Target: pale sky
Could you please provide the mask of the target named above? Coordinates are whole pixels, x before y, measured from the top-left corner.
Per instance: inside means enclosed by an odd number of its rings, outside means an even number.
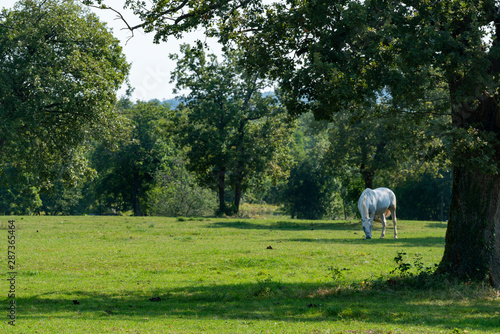
[[[153,34],[146,34],[142,31],[135,30],[133,38],[129,39],[131,35],[130,31],[121,29],[126,25],[120,20],[116,19],[117,15],[113,11],[106,10],[90,9],[112,28],[114,36],[120,40],[128,62],[132,64],[129,77],[130,85],[135,89],[132,96],[132,100],[168,99],[176,97],[172,92],[174,84],[170,84],[170,73],[175,67],[175,63],[169,59],[168,55],[172,53],[178,53],[180,44],[187,43],[193,43],[196,39],[206,40],[202,30],[197,31],[186,35],[182,40],[178,40],[171,38],[167,43],[153,44]],[[220,54],[220,47],[214,40],[207,40],[207,43],[211,46],[210,53]],[[15,4],[16,0],[2,0],[1,7],[10,8]],[[126,17],[130,24],[139,21],[130,13]],[[123,95],[126,89],[122,89],[117,95]]]

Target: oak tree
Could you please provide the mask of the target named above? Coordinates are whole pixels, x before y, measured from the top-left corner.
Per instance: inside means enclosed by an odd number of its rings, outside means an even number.
[[[128,120],[129,124],[125,135],[115,140],[111,145],[104,143],[95,147],[92,152],[91,159],[99,175],[95,182],[95,190],[97,200],[105,210],[114,209],[118,211],[133,210],[134,215],[141,216],[148,213],[147,202],[147,194],[155,185],[155,175],[161,170],[166,159],[172,151],[171,137],[168,132],[172,117],[170,107],[162,104],[158,101],[132,103],[125,99],[120,99],[119,109]]]
[[[129,69],[118,40],[114,38],[105,25],[97,17],[78,5],[76,1],[38,0],[22,0],[9,10],[3,9],[0,18],[0,167],[11,166],[34,176],[36,186],[50,186],[52,180],[62,178],[71,184],[90,172],[84,154],[90,141],[111,132],[119,123],[120,118],[115,109],[116,93],[127,77]]]
[[[188,89],[189,91],[183,98],[185,105],[185,117],[180,129],[180,137],[183,145],[189,147],[187,168],[196,174],[201,185],[211,187],[219,193],[219,214],[232,214],[238,212],[241,198],[252,177],[263,177],[267,172],[276,175],[284,175],[283,163],[286,159],[290,135],[289,126],[285,120],[285,111],[274,96],[265,96],[261,93],[266,87],[266,82],[260,78],[260,72],[249,73],[239,65],[239,52],[227,52],[222,63],[213,55],[206,55],[201,44],[195,47],[185,45],[181,48],[182,56],[172,55],[177,62],[177,67],[172,76],[178,90]],[[234,192],[234,199],[228,208],[225,195],[228,188]]]

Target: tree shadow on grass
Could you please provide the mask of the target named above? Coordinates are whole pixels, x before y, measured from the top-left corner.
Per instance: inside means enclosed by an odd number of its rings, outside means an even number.
[[[446,229],[447,227],[447,223],[445,222],[432,222],[434,223],[429,223],[425,226],[432,228],[439,228]]]
[[[395,247],[437,247],[444,246],[445,241],[444,237],[424,237],[420,238],[400,236],[397,240],[392,237],[393,232],[391,223],[388,224],[385,238],[381,239],[376,236],[380,234],[380,226],[377,225],[377,229],[373,231],[374,238],[369,240],[364,240],[364,234],[361,229],[361,224],[356,221],[340,221],[324,223],[323,222],[305,221],[301,222],[287,221],[270,222],[265,224],[245,221],[231,221],[227,222],[224,221],[220,222],[213,222],[207,227],[212,228],[226,228],[245,229],[291,231],[304,231],[308,230],[329,231],[353,231],[353,238],[299,238],[279,239],[273,240],[281,242],[287,241],[298,242],[355,244],[363,245],[370,244],[382,244]],[[440,225],[431,227],[441,227],[442,223],[436,223]]]
[[[323,243],[329,243],[336,244],[334,243],[361,245],[367,245],[371,244],[376,245],[383,245],[391,247],[397,247],[401,248],[410,247],[437,247],[444,246],[445,242],[444,237],[433,237],[411,238],[401,238],[395,239],[387,236],[383,239],[374,239],[366,240],[360,237],[346,238],[301,238],[279,239],[273,241],[285,242],[284,241],[300,242]]]
[[[424,322],[426,327],[445,328],[467,328],[479,331],[493,331],[499,328],[500,303],[494,298],[471,298],[464,302],[456,299],[456,294],[429,290],[429,293],[409,290],[400,291],[389,288],[377,289],[339,287],[334,284],[309,283],[305,284],[276,282],[270,279],[254,283],[188,286],[180,288],[156,290],[148,294],[141,291],[122,291],[118,294],[83,291],[77,291],[18,298],[18,306],[26,311],[21,317],[34,319],[74,317],[77,313],[87,320],[106,317],[122,320],[140,321],[140,319],[165,316],[178,318],[209,319],[217,318],[231,320],[258,320],[302,322],[362,321],[368,324],[389,324],[405,326],[419,326]],[[429,294],[435,294],[430,299]]]
[[[265,224],[245,221],[213,222],[207,227],[212,228],[224,228],[247,229],[254,229],[258,230],[262,229],[269,230],[343,230],[360,229],[360,222],[351,222],[347,221],[323,223],[324,222],[306,221],[297,222],[284,220],[275,222],[271,221]]]

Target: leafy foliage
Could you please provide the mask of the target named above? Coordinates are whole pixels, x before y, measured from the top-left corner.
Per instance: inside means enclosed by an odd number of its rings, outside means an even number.
[[[447,171],[436,177],[431,174],[427,173],[418,178],[409,180],[398,184],[394,189],[398,199],[398,215],[406,219],[419,220],[427,220],[446,221],[449,216],[449,210],[451,195],[452,175],[451,171]]]
[[[332,178],[325,174],[312,162],[304,160],[292,169],[287,183],[283,191],[283,197],[281,201],[284,205],[284,211],[292,216],[292,218],[307,219],[321,219],[327,215],[333,199],[333,195]]]
[[[194,175],[187,170],[185,160],[180,153],[179,156],[169,157],[162,168],[155,174],[155,187],[149,191],[147,195],[148,209],[148,214],[160,216],[169,216],[173,217],[180,216],[204,216],[213,214],[216,210],[215,207],[216,197],[214,193],[208,189],[200,187],[196,182]]]
[[[304,114],[298,118],[298,125],[293,134],[292,150],[291,151],[295,164],[291,170],[289,176],[284,184],[280,188],[280,202],[285,213],[290,214],[292,218],[307,219],[319,219],[327,217],[333,217],[333,206],[336,195],[337,185],[334,178],[326,172],[323,159],[328,143],[327,133],[329,128],[327,122],[315,121],[311,114]]]
[[[99,0],[84,0],[83,3],[103,9],[111,10],[120,14],[119,17],[123,20],[125,25],[132,33],[138,29],[144,29],[147,33],[154,32],[154,42],[167,41],[170,36],[179,38],[186,32],[202,27],[211,35],[216,34],[220,27],[226,26],[226,30],[234,27],[234,22],[228,18],[236,20],[242,16],[247,17],[246,10],[260,12],[262,8],[261,0],[220,0],[210,1],[188,0],[181,0],[153,1],[147,2],[140,0],[125,0],[123,9],[127,9],[132,10],[136,17],[140,19],[140,23],[136,24],[132,24],[126,21],[119,11],[111,1]]]
[[[249,186],[251,179],[267,174],[279,177],[286,175],[286,164],[290,127],[285,120],[285,111],[273,96],[264,97],[261,92],[266,86],[266,82],[260,79],[260,73],[249,73],[238,64],[239,55],[236,51],[225,54],[224,62],[220,63],[213,54],[207,57],[199,43],[196,49],[186,45],[182,47],[183,56],[173,55],[172,58],[177,61],[177,68],[171,78],[176,81],[177,90],[189,89],[189,93],[183,98],[185,102],[184,114],[179,129],[180,144],[189,148],[187,152],[188,161],[187,168],[196,174],[200,185],[207,186],[217,191],[219,196],[219,214],[238,212],[242,192]],[[234,203],[227,208],[225,194],[228,185],[234,192]]]
[[[96,199],[104,210],[112,208],[116,211],[124,211],[133,210],[135,215],[142,215],[147,212],[146,203],[146,193],[155,185],[154,178],[157,172],[161,169],[166,158],[173,150],[170,137],[166,131],[169,125],[170,107],[162,105],[157,101],[132,103],[122,100],[122,111],[130,121],[129,132],[114,143],[115,148],[105,143],[97,146],[91,155],[99,175],[95,188]]]
[[[33,175],[36,179],[36,186],[50,187],[51,180],[62,178],[72,184],[91,172],[84,157],[89,141],[94,138],[99,138],[108,133],[119,123],[120,118],[115,109],[115,94],[127,77],[129,68],[118,42],[96,16],[89,13],[73,1],[50,0],[46,1],[22,0],[11,10],[4,10],[0,19],[0,138],[1,166],[12,165]]]
[[[60,180],[55,182],[54,186],[49,189],[40,192],[41,206],[37,211],[38,214],[42,212],[48,215],[76,215],[85,213],[88,205],[85,194],[89,189],[88,182],[80,184],[76,186],[69,187],[63,182]]]
[[[24,173],[13,167],[8,168],[4,168],[0,176],[0,212],[5,215],[16,214],[31,214],[35,213],[40,209],[42,202],[39,193],[40,189],[34,185],[34,180],[33,175],[25,172]]]

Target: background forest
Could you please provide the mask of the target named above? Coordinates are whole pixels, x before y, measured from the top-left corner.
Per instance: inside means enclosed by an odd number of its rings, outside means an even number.
[[[187,129],[186,120],[189,108],[179,100],[138,102],[134,103],[123,97],[116,106],[126,120],[114,141],[93,141],[88,158],[95,173],[81,182],[70,184],[61,179],[47,189],[30,183],[30,175],[10,167],[2,173],[0,193],[0,213],[5,214],[45,214],[49,215],[120,214],[173,216],[192,216],[213,215],[218,212],[219,200],[216,187],[200,179],[200,175],[188,163],[192,145],[198,140],[184,138],[182,129]],[[339,132],[344,131],[341,137],[343,141],[355,141],[361,124],[338,123],[315,120],[312,114],[304,114],[287,124],[287,143],[286,157],[282,157],[281,176],[266,171],[250,176],[242,196],[242,202],[253,204],[267,204],[279,206],[280,213],[306,219],[354,219],[357,214],[357,200],[365,185],[359,168],[363,156],[354,156],[351,148],[340,142]],[[432,220],[445,220],[448,214],[449,201],[451,190],[451,171],[430,168],[422,172],[416,171],[417,165],[409,161],[403,168],[393,162],[386,151],[387,156],[372,159],[383,159],[374,174],[373,186],[391,186],[398,197],[398,214],[405,219]],[[228,203],[234,203],[234,187],[230,183],[224,190],[224,200]],[[374,149],[359,142],[356,147],[361,151]],[[372,121],[369,127],[375,129],[383,125]],[[274,93],[264,93],[267,98],[275,100]],[[247,157],[248,165],[253,157]],[[215,142],[215,137],[206,139]],[[208,166],[199,166],[200,171]],[[345,155],[349,157],[339,161]]]
[[[180,216],[223,215],[234,216],[246,214],[240,204],[268,204],[279,208],[279,213],[305,219],[355,219],[358,196],[365,187],[391,186],[398,197],[398,215],[404,219],[447,220],[452,184],[450,163],[442,154],[444,143],[435,134],[450,124],[450,113],[435,114],[446,95],[440,85],[426,92],[427,102],[413,109],[394,112],[395,100],[383,90],[355,105],[336,112],[331,118],[320,115],[315,105],[303,99],[296,103],[260,70],[246,64],[248,54],[228,48],[222,57],[206,53],[204,44],[184,45],[179,54],[169,55],[178,65],[171,77],[178,99],[166,101],[131,101],[129,94],[116,101],[114,93],[127,77],[128,66],[115,39],[97,19],[72,2],[63,5],[53,2],[36,30],[25,30],[23,25],[38,19],[36,3],[27,1],[22,5],[32,9],[2,13],[1,37],[2,47],[2,119],[4,132],[0,138],[0,146],[4,159],[0,176],[0,214],[38,214],[55,215],[106,214]],[[82,26],[72,31],[68,22],[76,22]],[[54,73],[52,81],[44,81],[48,73]],[[304,104],[312,111],[304,112]]]

